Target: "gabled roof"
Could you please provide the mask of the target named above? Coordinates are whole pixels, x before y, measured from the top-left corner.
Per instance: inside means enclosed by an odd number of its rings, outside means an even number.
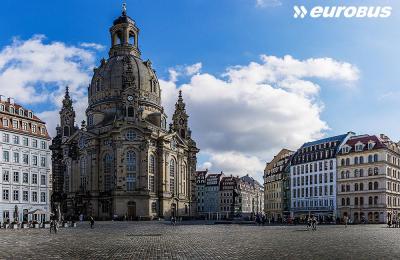
[[[346,138],[348,134],[341,134],[343,135],[339,135],[322,139],[310,142],[305,143],[300,147],[303,148],[311,146],[316,145],[317,145],[329,142],[342,141]]]
[[[374,147],[371,149],[375,149],[386,148],[386,146],[382,141],[382,140],[375,135],[364,135],[360,136],[356,136],[352,137],[344,144],[352,148],[352,152],[353,151],[355,150],[355,145],[359,143],[360,143],[364,144],[363,151],[368,150],[368,143],[371,141],[375,143]],[[342,154],[342,151],[339,151],[340,154]]]

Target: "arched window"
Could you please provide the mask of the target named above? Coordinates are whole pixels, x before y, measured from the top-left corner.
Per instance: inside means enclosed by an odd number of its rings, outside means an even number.
[[[346,158],[346,165],[350,165],[350,159],[348,158]]]
[[[372,163],[373,159],[373,157],[374,156],[370,155],[368,157],[368,163]]]
[[[372,190],[373,186],[372,182],[369,182],[368,187],[369,190]]]
[[[129,44],[134,45],[135,47],[136,43],[136,37],[134,32],[130,31],[129,34]]]
[[[359,177],[359,171],[360,170],[356,169],[354,171],[354,177]]]
[[[350,171],[347,170],[346,173],[346,178],[350,178]]]
[[[65,136],[69,136],[70,135],[70,131],[68,130],[70,130],[68,126],[65,126],[63,130],[64,133],[62,134]]]
[[[359,187],[359,185],[360,184],[356,183],[354,185],[354,190],[357,191],[358,191]]]
[[[376,190],[380,187],[379,186],[378,182],[374,182],[374,190]]]
[[[129,151],[126,153],[127,167],[127,171],[130,172],[136,172],[136,153],[133,151]]]
[[[345,165],[345,159],[341,159],[341,164],[342,166]]]
[[[175,176],[176,164],[174,159],[171,159],[170,162],[170,191],[173,195],[175,192]]]
[[[341,173],[341,179],[344,179],[345,177],[345,172],[343,170]]]
[[[345,206],[345,198],[342,198],[342,205]]]
[[[358,162],[358,157],[355,157],[354,160],[354,164],[358,164],[359,160]]]
[[[377,162],[378,160],[378,154],[374,154],[374,162]]]
[[[373,204],[373,199],[371,195],[368,199],[368,204],[371,205]]]
[[[368,171],[368,176],[372,176],[373,175],[373,171],[372,168],[369,168]]]
[[[362,173],[364,172],[363,169],[360,169],[359,171],[360,177],[363,177],[364,174]]]
[[[378,203],[378,196],[375,196],[374,199],[374,205],[377,205]]]
[[[363,191],[363,183],[360,183],[359,186],[360,191]]]
[[[113,158],[110,154],[106,154],[104,157],[104,187],[105,191],[109,191],[113,190],[114,182],[114,174],[113,167],[114,163],[113,162]]]
[[[374,175],[378,175],[379,174],[379,170],[376,166],[374,169]]]
[[[170,161],[170,176],[173,177],[175,176],[175,161],[176,160],[172,159]]]
[[[80,188],[82,191],[86,191],[87,185],[87,180],[86,163],[86,159],[85,157],[81,157],[80,160]]]
[[[346,199],[346,204],[349,205],[350,205],[350,198],[348,196]]]
[[[364,162],[364,157],[362,156],[360,156],[359,160],[360,164],[363,164]]]

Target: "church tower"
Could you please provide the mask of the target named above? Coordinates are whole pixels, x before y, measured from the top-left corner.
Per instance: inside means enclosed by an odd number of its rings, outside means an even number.
[[[60,116],[61,122],[59,131],[62,137],[63,138],[68,137],[72,135],[75,129],[74,127],[75,123],[75,112],[72,105],[72,100],[69,94],[69,88],[67,85],[64,98],[62,102],[63,104],[62,108],[60,112]]]
[[[184,139],[188,139],[190,137],[191,133],[190,129],[188,127],[188,119],[189,117],[186,112],[185,108],[185,104],[183,101],[182,95],[182,91],[180,89],[179,94],[178,100],[175,106],[175,111],[172,118],[173,122],[173,129],[178,133],[180,137]]]

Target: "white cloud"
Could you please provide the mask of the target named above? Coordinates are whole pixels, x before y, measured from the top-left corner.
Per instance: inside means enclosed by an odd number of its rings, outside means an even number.
[[[279,0],[256,0],[256,7],[273,7],[282,5],[282,2]]]
[[[44,35],[36,35],[29,39],[24,41],[16,38],[7,46],[0,51],[0,94],[10,97],[14,97],[17,102],[29,107],[33,105],[53,110],[38,113],[39,117],[47,122],[47,127],[51,135],[55,135],[55,126],[59,122],[58,113],[64,93],[64,89],[66,85],[70,85],[70,93],[76,104],[74,105],[78,116],[78,122],[83,119],[85,109],[86,97],[86,88],[90,81],[90,77],[95,60],[95,55],[92,51],[83,49],[75,46],[69,46],[61,42],[56,42],[46,43]]]
[[[163,91],[162,100],[167,113],[171,116],[176,98],[178,89],[182,89],[190,119],[190,124],[195,138],[199,147],[209,158],[206,166],[211,166],[211,170],[229,172],[242,175],[249,173],[259,180],[266,161],[283,147],[294,149],[306,141],[321,137],[328,128],[328,124],[320,118],[323,104],[319,97],[320,86],[313,79],[333,80],[345,86],[353,84],[359,77],[359,70],[353,65],[328,58],[297,60],[290,56],[286,56],[282,58],[262,55],[261,62],[252,62],[245,66],[236,66],[228,68],[221,78],[207,73],[199,73],[191,77],[188,83],[177,86],[175,81],[160,81]]]
[[[186,76],[187,75],[189,76],[199,73],[202,67],[202,63],[198,62],[199,63],[196,63],[192,65],[185,67]]]
[[[103,50],[105,47],[106,46],[99,44],[95,43],[91,43],[83,42],[85,43],[81,43],[80,46],[86,48],[92,48],[99,51]]]

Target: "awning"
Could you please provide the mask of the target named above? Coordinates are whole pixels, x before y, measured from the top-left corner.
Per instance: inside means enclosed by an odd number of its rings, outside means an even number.
[[[37,209],[35,210],[34,210],[30,212],[28,212],[28,214],[35,215],[55,215],[52,213],[41,209]]]

